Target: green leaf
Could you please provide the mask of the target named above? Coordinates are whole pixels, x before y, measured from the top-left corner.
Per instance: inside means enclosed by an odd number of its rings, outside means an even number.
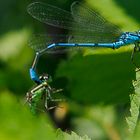
[[[0,115],[0,123],[1,121],[0,130],[0,135],[1,139],[6,140],[15,140],[15,139],[19,140],[23,140],[27,139],[32,140],[39,140],[37,139],[46,140],[48,139],[53,140],[91,140],[86,136],[81,137],[76,134],[77,133],[72,132],[69,134],[60,130],[55,130],[47,114],[45,112],[45,115],[42,114],[37,116],[33,116],[26,106],[21,105],[21,102],[17,102],[17,100],[14,95],[13,95],[7,91],[6,91],[0,94],[0,110],[1,108]]]
[[[140,122],[138,122],[135,132],[131,139],[132,140],[139,140],[140,138]]]
[[[140,71],[136,71],[136,81],[133,81],[133,85],[135,90],[135,93],[131,95],[130,94],[130,99],[131,103],[130,112],[131,116],[126,118],[127,124],[128,122],[129,130],[132,134],[133,134],[137,125],[138,118],[139,114],[140,104]]]
[[[57,139],[60,140],[91,140],[90,137],[89,139],[87,135],[86,137],[86,135],[82,137],[79,136],[74,132],[72,130],[71,134],[70,134],[63,132],[59,129],[58,128],[57,135]]]
[[[133,90],[132,85],[132,78],[133,80],[135,75],[134,71],[133,66],[130,60],[131,53],[129,52],[122,52],[124,53],[100,54],[96,54],[84,56],[78,54],[70,58],[66,61],[64,61],[60,64],[56,74],[56,78],[61,80],[61,82],[59,82],[60,86],[66,90],[65,95],[72,99],[73,99],[78,102],[82,102],[88,104],[106,103],[109,104],[123,103],[128,102],[129,98],[128,99],[129,95]]]
[[[23,140],[27,139],[34,140],[39,140],[37,139],[45,140],[49,138],[52,140],[54,140],[56,137],[54,129],[48,116],[45,117],[41,115],[36,117],[37,116],[33,116],[27,108],[20,103],[22,102],[17,102],[17,100],[14,95],[6,91],[0,94],[0,109],[1,107],[0,116],[0,123],[1,121],[0,130],[0,135],[1,139],[6,140],[13,140],[18,139]]]

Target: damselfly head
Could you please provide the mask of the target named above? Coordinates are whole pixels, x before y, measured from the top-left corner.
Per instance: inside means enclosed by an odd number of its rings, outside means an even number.
[[[39,76],[39,79],[42,81],[52,82],[52,79],[50,75],[46,74],[41,74],[43,75]]]

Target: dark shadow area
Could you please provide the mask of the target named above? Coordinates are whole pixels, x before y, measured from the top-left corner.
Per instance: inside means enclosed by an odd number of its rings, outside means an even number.
[[[120,8],[121,6],[125,12],[130,16],[134,18],[139,22],[140,22],[140,13],[139,15],[140,1],[138,0],[115,0],[116,3],[119,4]]]

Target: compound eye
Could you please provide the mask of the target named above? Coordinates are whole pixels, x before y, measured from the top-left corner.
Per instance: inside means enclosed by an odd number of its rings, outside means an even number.
[[[49,76],[45,75],[43,78],[44,80],[48,80],[49,78]]]
[[[40,76],[39,79],[42,80],[48,80],[49,79],[49,75],[48,74],[44,74]]]

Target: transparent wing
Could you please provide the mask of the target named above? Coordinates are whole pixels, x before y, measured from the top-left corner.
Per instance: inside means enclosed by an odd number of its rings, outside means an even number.
[[[118,27],[108,22],[100,15],[95,11],[91,9],[90,9],[84,4],[82,4],[78,2],[73,2],[73,4],[71,6],[71,13],[65,10],[63,10],[57,7],[39,2],[33,2],[35,3],[31,3],[27,8],[28,13],[33,17],[38,20],[44,23],[54,26],[62,28],[76,31],[78,34],[83,35],[94,36],[95,40],[99,41],[97,42],[102,42],[105,40],[111,41],[117,38],[121,33],[121,32]],[[102,37],[104,36],[105,38]]]
[[[60,43],[66,43],[68,39],[68,36],[66,35],[61,35],[47,34],[35,34],[37,35],[33,35],[29,41],[29,46],[36,51],[40,51],[48,47],[49,44],[50,46],[50,44],[59,42]]]
[[[37,52],[38,51],[40,51],[48,47],[48,45],[49,45],[53,43],[73,43],[78,42],[76,43],[81,43],[81,40],[85,40],[84,39],[88,42],[86,43],[93,43],[92,40],[93,36],[89,36],[75,35],[76,36],[71,35],[59,34],[60,35],[52,34],[36,34],[34,35],[30,38],[30,39],[28,43],[29,46]]]
[[[112,42],[116,40],[117,40],[121,33],[121,32],[118,27],[106,21],[101,15],[85,6],[85,5],[78,2],[74,2],[71,7],[71,13],[67,11],[61,9],[57,7],[51,5],[38,2],[33,2],[35,3],[30,4],[27,8],[28,13],[36,19],[44,23],[54,26],[66,29],[72,30],[69,36],[63,35],[37,35],[31,38],[30,43],[29,43],[31,47],[35,49],[36,51],[40,51],[45,48],[50,44],[59,42],[60,43],[66,43],[67,41],[73,43],[93,43],[108,42]]]
[[[47,48],[50,44],[55,43],[67,43],[69,40],[70,36],[68,35],[62,35],[58,34],[60,35],[48,34],[37,34],[33,36],[32,35],[31,40],[30,38],[28,45],[29,43],[29,46],[37,52],[39,52]],[[50,53],[54,54],[55,53],[60,54],[70,51],[80,50],[83,48],[79,47],[81,48],[77,47],[61,47],[56,46],[50,49],[46,50],[46,53]]]
[[[83,4],[76,1],[71,6],[71,12],[74,19],[82,28],[86,28],[86,32],[76,32],[77,34],[81,34],[83,37],[83,34],[87,35],[91,37],[91,39],[90,38],[87,40],[91,40],[92,38],[92,41],[97,42],[111,42],[117,40],[121,33],[122,33],[120,29],[116,26],[113,24],[112,24],[106,20],[98,13],[94,10],[89,8]]]
[[[66,11],[54,6],[47,4],[46,4],[39,2],[35,2],[28,5],[27,10],[28,13],[33,17],[41,22],[46,23],[46,24],[62,28],[66,29],[70,29],[74,28],[71,26],[76,22],[73,19],[73,18],[70,12]]]

